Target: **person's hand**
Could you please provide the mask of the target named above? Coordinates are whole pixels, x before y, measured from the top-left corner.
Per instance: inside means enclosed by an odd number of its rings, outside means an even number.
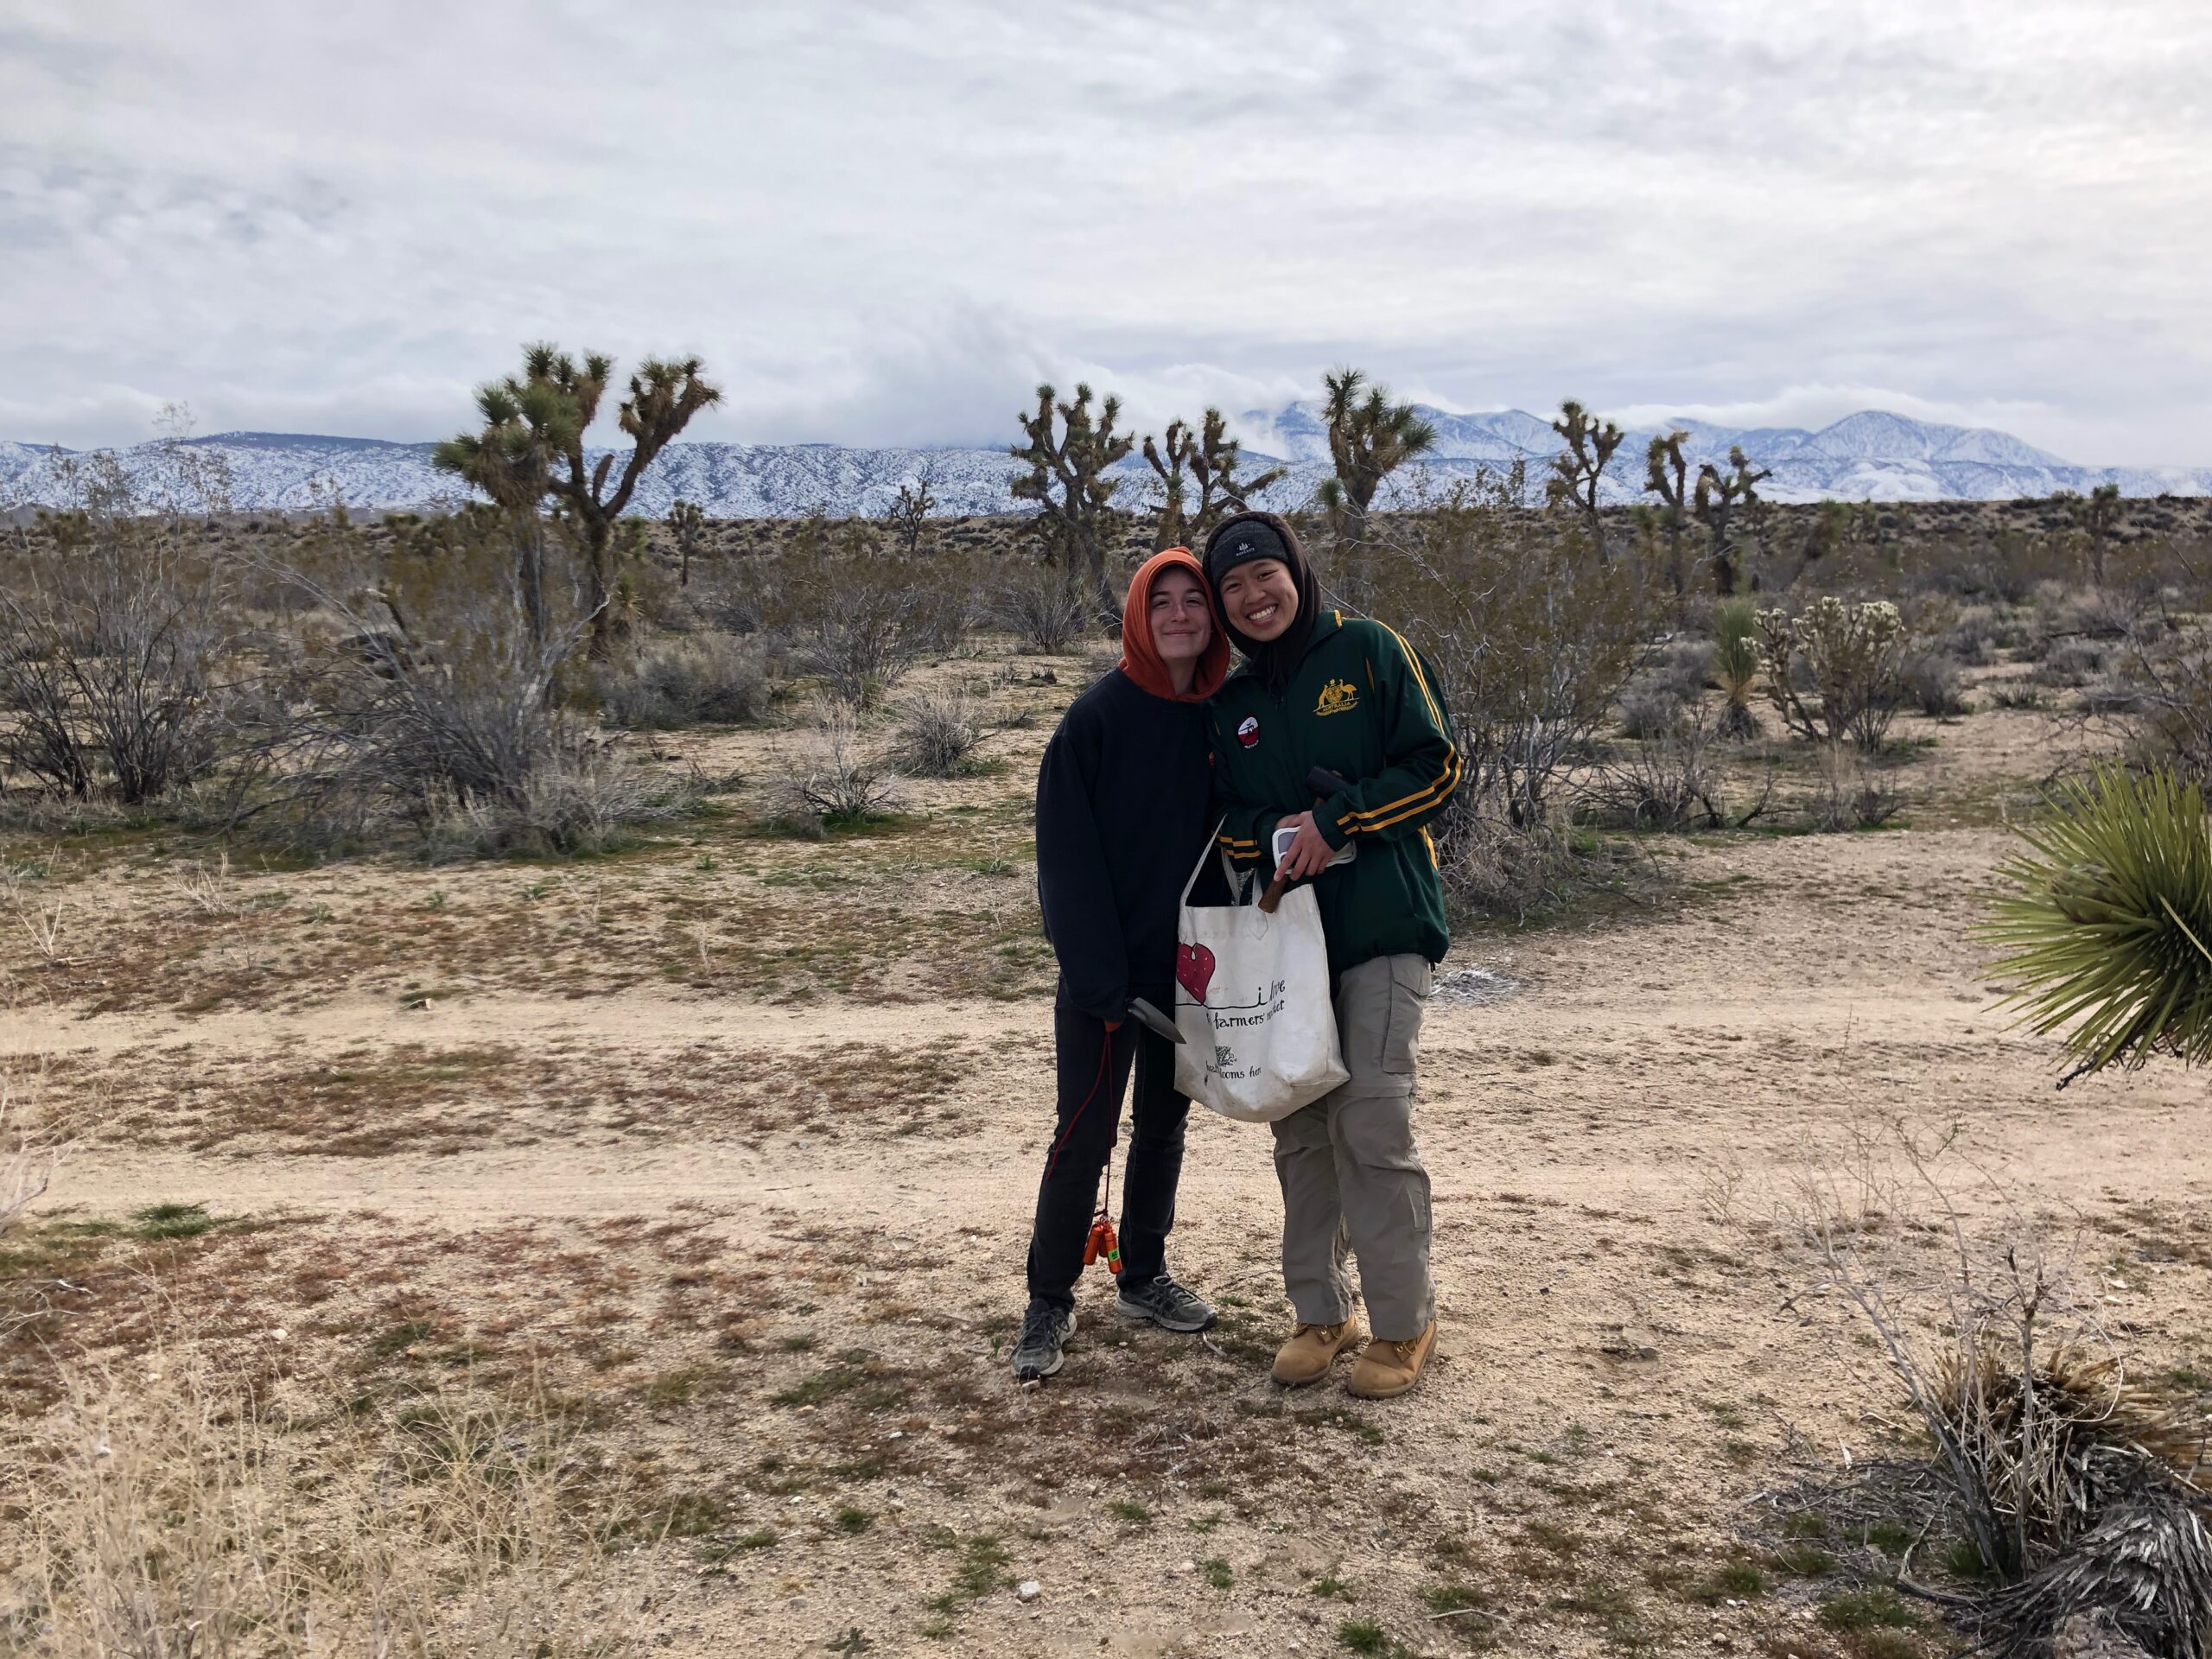
[[[1276,867],[1278,874],[1293,881],[1318,874],[1328,863],[1335,852],[1316,825],[1311,810],[1281,819],[1276,828],[1294,827],[1297,834]]]
[[[1109,1019],[1103,1021],[1105,1031],[1109,1034],[1117,1032],[1124,1022],[1119,1019]]]

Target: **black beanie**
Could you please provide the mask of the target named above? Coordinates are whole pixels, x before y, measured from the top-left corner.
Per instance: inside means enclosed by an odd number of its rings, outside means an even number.
[[[1272,514],[1249,511],[1224,519],[1208,539],[1204,561],[1209,583],[1218,603],[1223,577],[1238,565],[1262,559],[1277,559],[1290,572],[1298,594],[1298,612],[1290,626],[1274,640],[1263,642],[1249,638],[1224,613],[1223,626],[1273,695],[1281,699],[1304,656],[1315,625],[1320,598],[1318,582],[1291,526]]]
[[[1209,543],[1205,559],[1206,575],[1217,588],[1227,573],[1238,565],[1261,559],[1274,559],[1295,571],[1298,563],[1277,530],[1261,518],[1240,517],[1224,524]]]

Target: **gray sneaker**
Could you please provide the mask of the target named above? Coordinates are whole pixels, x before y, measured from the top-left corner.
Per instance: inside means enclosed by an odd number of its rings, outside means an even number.
[[[1148,1320],[1172,1332],[1190,1333],[1204,1331],[1216,1323],[1216,1311],[1202,1299],[1164,1273],[1146,1285],[1122,1285],[1116,1301],[1116,1312],[1128,1319]]]
[[[1033,1303],[1025,1316],[1020,1333],[1012,1355],[1012,1368],[1017,1381],[1030,1382],[1056,1375],[1064,1364],[1063,1347],[1076,1329],[1076,1318],[1071,1310],[1065,1312],[1042,1303]]]

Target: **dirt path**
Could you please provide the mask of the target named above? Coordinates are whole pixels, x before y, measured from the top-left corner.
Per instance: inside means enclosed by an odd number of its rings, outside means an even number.
[[[750,1401],[665,1454],[728,1498],[728,1528],[787,1540],[714,1567],[661,1563],[656,1628],[675,1652],[813,1653],[849,1628],[880,1653],[1329,1653],[1346,1621],[1372,1616],[1409,1652],[1453,1650],[1418,1598],[1457,1580],[1492,1586],[1527,1652],[1837,1652],[1814,1624],[1810,1592],[1705,1601],[1692,1581],[1734,1552],[1760,1493],[1891,1440],[1896,1402],[1845,1309],[1817,1300],[1759,1227],[1806,1173],[1844,1167],[1853,1136],[1892,1116],[1959,1130],[1958,1153],[1999,1181],[2020,1212],[2109,1217],[2148,1203],[2200,1218],[2212,1204],[2212,1140],[2200,1087],[2171,1070],[2054,1090],[2056,1052],[1996,1013],[1969,931],[2007,841],[1990,830],[1747,840],[1681,851],[1690,901],[1604,927],[1462,943],[1446,969],[1483,968],[1518,988],[1484,1006],[1439,1004],[1427,1030],[1419,1133],[1435,1185],[1436,1268],[1446,1332],[1438,1367],[1415,1398],[1375,1408],[1319,1390],[1286,1421],[1258,1357],[1282,1328],[1272,1245],[1280,1215],[1264,1134],[1206,1118],[1193,1122],[1173,1263],[1195,1285],[1241,1304],[1218,1355],[1153,1333],[1122,1336],[1090,1282],[1067,1376],[1033,1396],[1007,1382],[992,1339],[1020,1309],[1023,1243],[1043,1123],[1049,1022],[1040,999],[766,1006],[671,988],[584,998],[486,993],[410,1007],[364,997],[281,1014],[10,1013],[0,1049],[18,1067],[238,1066],[415,1046],[557,1051],[579,1086],[603,1071],[664,1078],[715,1045],[802,1071],[839,1044],[901,1058],[950,1041],[963,1057],[930,1129],[894,1137],[863,1116],[750,1135],[656,1123],[650,1093],[627,1125],[365,1158],[92,1141],[71,1154],[54,1198],[86,1215],[195,1201],[220,1214],[317,1213],[335,1238],[372,1224],[436,1230],[459,1262],[523,1222],[575,1227],[697,1206],[709,1234],[775,1287],[739,1365]],[[750,1471],[892,1420],[931,1446],[950,1428],[981,1446],[897,1474],[782,1489]],[[784,1405],[823,1352],[865,1344],[919,1376],[907,1418],[805,1416]],[[2184,1353],[2202,1338],[2203,1268],[2114,1278],[2110,1311],[2153,1351]],[[989,1532],[1042,1599],[1025,1605],[1001,1587],[931,1613],[954,1562],[932,1543]],[[1132,1463],[1156,1423],[1173,1454]],[[1246,1472],[1193,1473],[1205,1447]]]

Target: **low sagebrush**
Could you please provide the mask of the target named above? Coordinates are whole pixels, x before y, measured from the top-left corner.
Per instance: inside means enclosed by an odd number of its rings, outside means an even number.
[[[796,833],[819,836],[824,829],[864,823],[889,816],[899,801],[898,774],[873,758],[861,731],[857,711],[851,704],[832,702],[818,708],[814,729],[785,760],[782,770],[770,781],[769,803],[771,822]]]
[[[963,690],[956,689],[920,693],[906,700],[900,706],[890,756],[897,768],[912,776],[942,779],[963,775],[973,768],[976,752],[989,734],[975,699]]]
[[[779,688],[767,648],[761,640],[709,635],[653,644],[640,651],[625,671],[602,668],[597,681],[603,717],[608,724],[634,730],[675,729],[698,724],[752,724],[762,720],[772,705]]]

